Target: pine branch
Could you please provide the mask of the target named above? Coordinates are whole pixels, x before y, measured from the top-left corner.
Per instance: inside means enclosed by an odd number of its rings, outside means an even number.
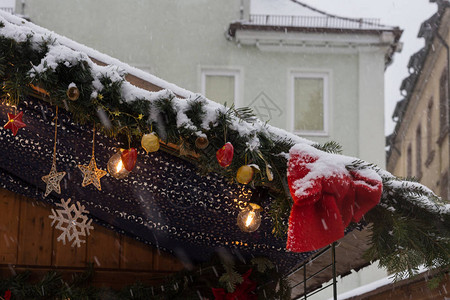
[[[151,100],[137,97],[124,99],[125,85],[130,85],[125,80],[125,75],[122,71],[108,67],[107,71],[93,72],[92,67],[99,68],[87,56],[74,52],[71,61],[45,60],[51,51],[60,46],[56,40],[42,36],[40,42],[37,33],[30,32],[25,40],[18,40],[0,35],[0,68],[1,96],[8,105],[21,105],[25,97],[33,93],[32,86],[42,88],[48,93],[42,100],[70,111],[75,122],[82,124],[95,122],[98,129],[109,136],[121,140],[131,140],[131,145],[138,145],[142,134],[154,130],[163,141],[180,145],[187,150],[201,154],[197,162],[200,172],[215,172],[234,182],[238,168],[247,163],[257,165],[260,170],[251,183],[255,186],[269,186],[275,196],[269,211],[273,221],[275,235],[285,237],[288,217],[292,204],[286,184],[287,160],[286,156],[294,143],[291,139],[279,137],[255,119],[250,108],[219,108],[216,112],[207,111],[208,102],[201,96],[193,100],[178,99],[172,92],[164,91],[152,94]],[[350,171],[373,169],[381,176],[384,188],[380,205],[367,214],[367,220],[373,223],[373,233],[369,256],[381,259],[382,264],[395,271],[413,274],[419,263],[434,268],[444,268],[450,265],[449,242],[450,215],[447,202],[438,198],[433,192],[420,185],[405,179],[396,178],[371,164],[358,160],[346,167]],[[231,142],[236,150],[232,164],[227,168],[219,167],[214,153],[227,142]],[[336,142],[329,142],[322,145],[313,145],[319,150],[330,153],[341,153],[341,148]],[[77,101],[69,101],[66,94],[68,85],[73,82],[79,88],[80,96]],[[206,149],[194,149],[195,140],[199,133],[208,137],[209,145]],[[269,166],[275,178],[271,182],[264,170]],[[203,124],[207,112],[209,124]],[[240,132],[240,126],[245,126],[246,131]],[[6,25],[0,22],[0,28]]]
[[[342,146],[336,142],[334,141],[329,141],[322,145],[323,144],[313,144],[312,146],[319,150],[329,153],[340,154],[342,154]]]
[[[251,262],[254,266],[255,265],[258,272],[263,273],[267,271],[265,270],[272,269],[275,267],[273,263],[269,260],[267,258],[261,257],[256,257],[251,260]]]
[[[250,123],[254,123],[257,119],[255,114],[254,113],[252,108],[248,107],[235,108],[234,106],[232,107],[234,115],[238,118],[246,122]]]
[[[213,297],[211,288],[216,288],[221,284],[228,286],[230,292],[234,291],[236,285],[242,283],[243,278],[240,272],[245,272],[251,268],[251,264],[240,263],[236,265],[232,263],[219,264],[219,257],[214,257],[210,262],[204,264],[200,267],[191,271],[183,270],[172,275],[153,279],[161,282],[152,286],[145,285],[139,282],[125,287],[120,290],[114,290],[107,288],[97,288],[89,285],[94,271],[91,263],[83,274],[75,275],[71,282],[66,282],[59,273],[52,271],[47,272],[38,282],[30,282],[31,272],[27,271],[8,278],[0,279],[0,291],[10,290],[14,299],[100,299],[141,299],[145,300],[152,299],[198,299],[199,294],[207,298]],[[287,300],[291,298],[287,292],[288,286],[284,286],[285,281],[275,269],[270,261],[264,258],[255,258],[255,262],[266,265],[265,272],[254,270],[251,275],[258,285],[258,299],[263,298],[264,293],[269,299]],[[215,267],[224,276],[216,277],[213,271]],[[275,291],[276,282],[279,286],[279,290]]]
[[[231,293],[235,291],[236,287],[236,285],[242,283],[243,281],[243,276],[238,273],[234,270],[234,266],[230,265],[224,264],[225,273],[219,278],[219,282],[223,284],[229,293]]]
[[[290,200],[282,194],[280,194],[271,205],[269,211],[272,221],[273,225],[273,229],[272,233],[276,236],[280,238],[284,237],[287,233],[288,229],[288,224],[287,220],[289,219],[290,210],[292,206],[292,204]]]

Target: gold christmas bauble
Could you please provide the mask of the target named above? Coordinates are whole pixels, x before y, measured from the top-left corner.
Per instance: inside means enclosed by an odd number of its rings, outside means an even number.
[[[254,171],[252,167],[248,165],[243,165],[245,166],[242,166],[238,169],[236,177],[237,181],[242,184],[247,184],[253,179]]]
[[[75,101],[79,98],[80,94],[80,93],[79,89],[75,86],[72,86],[68,88],[66,93],[69,100],[74,101]]]
[[[269,181],[273,181],[273,173],[270,166],[268,165],[266,165],[266,175]]]
[[[150,152],[155,152],[159,150],[160,146],[160,144],[158,136],[154,133],[149,133],[151,134],[144,134],[141,140],[141,144],[144,149],[147,153]]]
[[[198,149],[202,149],[201,150],[206,148],[209,144],[209,142],[207,138],[205,137],[197,137],[196,142],[195,140],[195,145]]]

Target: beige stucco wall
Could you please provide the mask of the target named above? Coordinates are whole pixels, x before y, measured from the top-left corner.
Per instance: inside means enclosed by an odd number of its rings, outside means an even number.
[[[439,91],[440,77],[448,64],[446,48],[436,38],[431,48],[424,67],[417,83],[415,87],[398,133],[392,154],[387,166],[389,171],[398,176],[406,177],[408,165],[407,162],[407,149],[411,144],[412,154],[412,175],[420,180],[420,182],[429,187],[438,194],[441,194],[441,187],[443,175],[449,170],[449,147],[448,132],[444,137],[440,139],[440,114]],[[421,145],[422,153],[421,157],[422,167],[422,174],[417,174],[416,169],[417,168],[416,133],[420,125],[422,134]],[[427,112],[430,101],[432,101],[431,136],[431,147],[428,147],[427,138]],[[447,43],[450,43],[450,34],[449,30],[450,22],[449,18],[443,17],[443,24],[439,32],[446,38]],[[449,10],[447,10],[446,16],[450,16]]]

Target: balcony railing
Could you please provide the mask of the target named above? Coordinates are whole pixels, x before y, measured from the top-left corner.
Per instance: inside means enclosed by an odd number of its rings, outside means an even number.
[[[10,12],[8,13],[14,14],[14,7],[0,7],[0,10],[3,11]]]
[[[357,19],[322,16],[296,16],[274,15],[261,15],[251,14],[248,23],[256,25],[277,26],[302,27],[323,28],[353,29],[378,29],[385,28],[385,26],[380,24],[380,19]]]

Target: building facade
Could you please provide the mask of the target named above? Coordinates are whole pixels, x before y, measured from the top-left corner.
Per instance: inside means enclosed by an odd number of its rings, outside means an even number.
[[[403,80],[401,90],[405,98],[397,103],[393,116],[397,122],[394,133],[388,139],[390,148],[387,157],[387,169],[395,175],[415,178],[446,200],[449,198],[449,77],[450,11],[450,3],[446,1],[437,1],[438,11],[421,25],[418,36],[425,38],[425,46],[411,57],[408,66],[411,75]]]
[[[258,116],[271,124],[322,143],[331,140],[341,143],[345,154],[358,157],[376,163],[381,167],[385,167],[384,108],[384,72],[396,49],[401,32],[398,28],[388,27],[378,24],[376,20],[344,20],[312,12],[309,16],[298,17],[252,15],[250,9],[250,0],[214,1],[197,0],[188,2],[171,0],[162,2],[154,1],[134,0],[125,4],[117,0],[106,0],[96,1],[42,0],[17,3],[17,11],[22,10],[35,23],[121,60],[189,90],[205,94],[210,99],[231,105],[252,107]]]
[[[305,16],[253,15],[250,0],[224,0],[218,1],[196,0],[186,1],[168,0],[164,1],[142,0],[121,1],[115,0],[80,1],[60,0],[47,0],[33,1],[25,0],[16,2],[16,11],[26,15],[31,21],[155,75],[186,89],[200,93],[217,102],[252,107],[258,117],[273,125],[290,131],[321,143],[333,140],[342,145],[344,154],[361,158],[385,168],[384,103],[384,72],[398,48],[401,31],[397,28],[383,26],[376,20],[349,19],[326,16],[320,13],[304,10]],[[350,289],[387,275],[384,270],[379,270],[374,264],[367,272],[349,276],[340,281],[340,291]],[[312,296],[319,300],[332,295],[331,290]]]

